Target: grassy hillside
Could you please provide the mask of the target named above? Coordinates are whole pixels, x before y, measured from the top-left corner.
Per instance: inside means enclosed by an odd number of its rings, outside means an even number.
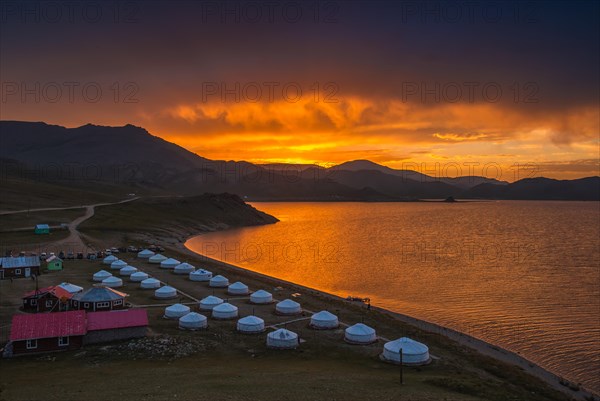
[[[94,237],[94,232],[102,232],[104,237],[107,232],[137,234],[142,235],[151,234],[182,239],[195,233],[232,227],[275,223],[277,219],[250,206],[237,196],[229,194],[205,194],[200,196],[188,197],[164,197],[144,198],[128,203],[98,207],[94,216],[83,223],[79,227],[79,231]]]

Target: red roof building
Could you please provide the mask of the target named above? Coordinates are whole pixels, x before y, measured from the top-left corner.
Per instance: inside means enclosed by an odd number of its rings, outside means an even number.
[[[84,338],[84,344],[107,342],[147,336],[148,318],[146,309],[126,309],[120,310],[96,312],[88,312],[87,317],[87,326],[88,332]]]
[[[70,308],[68,302],[74,295],[60,286],[51,286],[40,289],[31,291],[23,295],[22,299],[23,303],[23,309],[27,311],[40,312],[47,312],[45,311],[55,312],[64,311]]]
[[[83,341],[83,336],[87,333],[86,320],[86,316],[84,311],[71,311],[66,312],[39,314],[20,314],[13,316],[10,335],[10,339],[13,348],[12,352],[14,355],[32,353],[47,352],[81,348]]]

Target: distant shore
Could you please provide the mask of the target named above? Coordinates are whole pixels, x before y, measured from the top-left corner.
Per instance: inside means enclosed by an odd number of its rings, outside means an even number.
[[[575,399],[584,401],[594,399],[600,396],[587,390],[581,386],[578,390],[574,390],[563,384],[568,381],[556,374],[545,369],[533,362],[516,353],[461,332],[440,325],[375,306],[370,308],[401,322],[415,327],[421,330],[437,334],[488,357],[518,367],[530,375],[541,380],[553,388]],[[309,293],[315,293],[324,298],[337,302],[348,302],[345,298],[329,293],[250,270],[200,254],[192,250],[185,245],[188,240],[198,235],[189,236],[184,242],[175,245],[180,251],[191,256],[200,258],[214,265],[253,277],[264,282],[295,288],[302,292]],[[572,385],[576,383],[567,382]]]

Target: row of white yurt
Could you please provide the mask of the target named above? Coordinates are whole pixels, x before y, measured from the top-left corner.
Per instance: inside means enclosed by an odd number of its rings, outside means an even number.
[[[160,281],[154,278],[148,278],[143,280],[140,284],[140,288],[145,289],[154,289],[159,288],[161,284]]]
[[[196,330],[206,328],[208,327],[207,317],[201,314],[194,312],[190,312],[179,318],[179,328],[183,329],[192,330]]]
[[[345,331],[345,341],[352,344],[369,344],[377,341],[376,331],[372,328],[362,323],[358,323],[354,325],[349,327]]]
[[[128,265],[127,264],[125,261],[118,259],[110,264],[111,271],[112,270],[119,270]]]
[[[103,280],[102,279],[102,284],[107,287],[114,288],[122,287],[123,285],[123,280],[120,278],[114,276],[110,276]]]
[[[190,309],[188,306],[181,304],[178,303],[165,308],[165,312],[164,316],[167,318],[179,318],[189,313],[190,313]]]
[[[234,295],[247,295],[249,291],[249,290],[248,286],[238,281],[228,286],[228,293]]]
[[[148,249],[141,250],[143,251],[138,252],[137,257],[143,259],[147,259],[156,254],[152,251]]]
[[[113,275],[107,271],[103,270],[100,270],[93,275],[93,281],[100,282],[105,279]]]
[[[333,329],[338,327],[339,325],[338,317],[335,315],[327,311],[320,311],[320,312],[313,314],[310,322],[310,326],[316,329]]]
[[[269,348],[282,349],[292,349],[296,348],[299,344],[299,338],[297,334],[284,328],[272,332],[267,335],[267,345]]]
[[[400,353],[402,353],[402,364],[411,365],[420,365],[430,363],[429,349],[426,345],[406,337],[403,337],[396,340],[385,343],[382,356],[385,360],[396,363],[400,363]]]
[[[164,269],[173,269],[180,264],[181,264],[181,262],[173,258],[169,258],[160,262],[160,267]]]
[[[238,309],[236,306],[229,303],[223,303],[216,306],[212,308],[212,317],[216,319],[222,320],[226,320],[233,319],[238,317]]]
[[[117,257],[113,255],[109,255],[103,259],[103,264],[107,265],[111,265],[114,262],[118,260],[118,258]]]
[[[131,282],[140,282],[145,280],[148,279],[149,275],[147,273],[139,271],[132,273],[129,277]]]
[[[242,318],[238,320],[237,325],[237,331],[244,333],[259,333],[265,331],[265,325],[264,320],[256,316],[251,315]]]
[[[58,287],[60,287],[72,294],[78,293],[83,291],[83,287],[78,286],[67,282],[64,282],[58,285]]]
[[[203,269],[199,269],[197,270],[189,273],[189,279],[192,281],[200,281],[198,282],[210,281],[210,280],[213,276],[212,272]]]
[[[199,308],[202,310],[211,310],[216,306],[221,304],[224,302],[221,298],[214,296],[211,295],[204,298],[199,302]]]
[[[254,303],[255,304],[267,304],[272,302],[273,300],[272,294],[266,291],[261,289],[251,294],[250,298],[250,302]]]
[[[161,254],[156,254],[148,258],[149,263],[155,264],[159,264],[164,261],[168,259],[167,257]]]
[[[188,274],[194,271],[195,267],[192,265],[188,263],[185,262],[175,266],[174,270],[174,274]]]
[[[286,299],[276,304],[276,313],[283,315],[291,315],[300,314],[302,311],[300,304],[290,299]]]
[[[221,275],[217,275],[210,279],[209,284],[210,287],[221,288],[227,287],[229,284],[229,280],[225,277]]]
[[[170,299],[175,298],[177,297],[177,293],[176,289],[170,286],[164,286],[157,289],[156,290],[154,294],[155,298],[160,299]]]
[[[130,276],[134,273],[138,271],[138,269],[132,266],[128,265],[120,269],[119,274],[122,276]]]

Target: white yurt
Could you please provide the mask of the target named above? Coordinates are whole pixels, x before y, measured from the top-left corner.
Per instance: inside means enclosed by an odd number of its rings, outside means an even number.
[[[154,252],[149,250],[150,249],[145,249],[139,252],[138,251],[137,257],[143,259],[147,259],[155,255],[155,253]]]
[[[60,287],[72,294],[74,294],[83,291],[83,287],[78,286],[67,282],[64,282],[58,285],[58,287]],[[107,272],[109,275],[111,274]]]
[[[192,281],[197,281],[202,282],[209,281],[213,276],[212,272],[203,269],[199,269],[190,273],[189,274],[189,279]]]
[[[372,328],[362,323],[358,323],[354,325],[349,327],[345,331],[345,341],[349,343],[356,344],[371,344],[377,340],[376,331]]]
[[[212,309],[212,317],[216,319],[224,320],[233,319],[238,317],[238,308],[230,303],[223,303],[216,306]]]
[[[267,337],[267,345],[269,348],[284,349],[292,349],[296,348],[299,344],[299,338],[297,334],[286,329],[282,328],[268,334]]]
[[[103,259],[103,264],[108,265],[112,265],[110,264],[118,260],[118,258],[117,257],[113,255],[109,255]]]
[[[276,304],[276,311],[278,314],[287,315],[291,315],[300,314],[302,310],[300,304],[290,299],[286,299]]]
[[[266,291],[261,289],[251,294],[250,299],[251,302],[255,304],[267,304],[272,302],[273,300],[272,294]]]
[[[137,271],[129,276],[131,282],[140,282],[145,280],[149,278],[148,274],[143,272]]]
[[[122,287],[123,283],[122,279],[114,276],[111,276],[107,278],[103,280],[102,279],[102,284],[107,287],[114,288]]]
[[[238,320],[237,325],[237,331],[244,333],[259,333],[264,331],[265,327],[264,320],[256,316],[251,315],[245,317]]]
[[[127,264],[125,261],[119,259],[113,262],[112,262],[110,266],[111,270],[119,270],[128,265]]]
[[[169,259],[165,256],[157,253],[149,258],[148,259],[149,263],[156,264],[158,264],[162,262],[163,261]]]
[[[190,308],[187,306],[178,303],[165,308],[165,312],[164,317],[169,318],[179,318],[189,313],[190,313]]]
[[[173,258],[169,258],[160,262],[160,267],[166,269],[173,269],[180,264],[181,264],[181,262]]]
[[[202,310],[211,310],[218,305],[223,304],[224,301],[220,298],[215,296],[210,296],[206,297],[199,302],[199,308]]]
[[[420,365],[430,363],[429,349],[426,345],[406,337],[403,337],[396,340],[388,342],[384,344],[383,357],[385,360],[396,363],[400,363],[400,350],[402,350],[402,363],[406,365]]]
[[[179,318],[179,329],[195,330],[207,328],[208,324],[207,321],[207,317],[201,314],[194,312],[190,312]]]
[[[212,287],[216,287],[220,288],[222,287],[226,287],[230,284],[229,283],[228,279],[221,275],[218,275],[210,279],[209,286]]]
[[[140,284],[140,288],[145,289],[155,289],[159,288],[161,284],[160,281],[154,278],[149,278],[142,280]]]
[[[310,326],[317,329],[333,329],[338,327],[339,325],[338,317],[330,312],[324,310],[314,314],[311,318]]]
[[[247,295],[249,291],[249,290],[248,286],[238,281],[228,286],[228,293],[232,295]]]
[[[103,270],[100,270],[93,275],[93,281],[100,282],[105,279],[113,275],[107,271]]]
[[[128,265],[120,269],[119,274],[122,276],[130,276],[134,273],[138,271],[138,269],[132,266]]]
[[[156,290],[154,294],[155,298],[162,299],[168,299],[175,298],[177,297],[177,293],[176,289],[170,286],[164,286],[157,289]]]
[[[188,274],[194,271],[195,267],[192,265],[188,263],[185,262],[175,266],[174,271],[175,274]]]

